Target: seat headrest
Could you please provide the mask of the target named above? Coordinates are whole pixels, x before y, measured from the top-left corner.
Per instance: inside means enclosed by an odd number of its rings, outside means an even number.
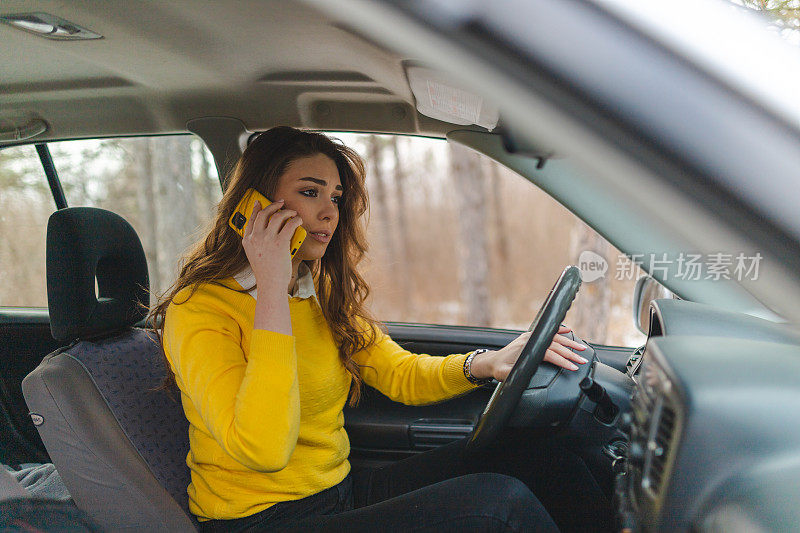
[[[99,208],[77,207],[58,210],[51,215],[48,222],[46,248],[47,292],[52,336],[58,341],[67,342],[77,339],[101,336],[135,324],[146,316],[149,302],[149,280],[145,254],[140,241],[133,227],[119,215]],[[97,283],[97,296],[95,290],[95,279]]]

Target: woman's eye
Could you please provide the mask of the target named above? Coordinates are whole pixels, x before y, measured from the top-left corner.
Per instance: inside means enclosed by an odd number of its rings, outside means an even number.
[[[301,194],[308,197],[316,197],[317,195],[317,191],[314,189],[310,189],[302,191],[301,190]]]
[[[336,196],[331,198],[334,204],[339,205],[340,205],[342,201],[343,201],[342,196]]]

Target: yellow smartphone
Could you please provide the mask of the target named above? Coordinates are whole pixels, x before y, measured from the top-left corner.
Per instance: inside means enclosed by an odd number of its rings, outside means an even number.
[[[248,221],[254,208],[256,201],[260,202],[262,209],[273,203],[254,189],[250,187],[237,205],[233,213],[229,219],[229,225],[242,238]],[[302,227],[298,227],[295,232],[290,242],[290,255],[294,257],[307,236],[307,231]]]

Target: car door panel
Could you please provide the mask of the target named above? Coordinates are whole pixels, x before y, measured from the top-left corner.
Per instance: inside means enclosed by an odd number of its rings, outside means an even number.
[[[436,447],[468,435],[491,395],[492,388],[483,387],[464,395],[440,403],[422,406],[408,406],[395,402],[371,387],[366,387],[363,396],[357,407],[345,407],[345,424],[351,444],[351,462],[356,466],[363,464],[375,466]],[[437,356],[468,352],[477,348],[499,349],[519,335],[519,331],[452,326],[405,324],[389,323],[387,329],[392,339],[409,351]]]
[[[375,466],[430,449],[468,435],[477,419],[485,407],[493,390],[493,386],[485,386],[459,397],[435,404],[423,406],[408,406],[395,402],[371,387],[366,387],[358,407],[345,407],[345,424],[351,443],[351,461],[355,465],[366,463]],[[519,335],[521,331],[470,327],[388,323],[388,334],[400,345],[412,352],[443,356],[453,353],[465,353],[477,348],[500,349]],[[606,346],[597,346],[596,350],[601,362],[624,369],[631,349]]]
[[[0,462],[7,464],[17,464],[27,462],[49,462],[49,457],[31,420],[22,393],[21,380],[40,363],[44,356],[56,349],[60,345],[50,334],[49,315],[46,309],[20,308],[2,308],[0,312],[0,419]]]

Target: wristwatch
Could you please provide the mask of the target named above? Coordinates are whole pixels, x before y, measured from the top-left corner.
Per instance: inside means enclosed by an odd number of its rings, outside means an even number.
[[[478,385],[482,385],[490,382],[492,378],[483,378],[485,379],[476,378],[471,372],[471,365],[474,357],[479,354],[489,351],[488,349],[478,349],[468,354],[464,362],[463,371],[466,378],[469,382]]]

